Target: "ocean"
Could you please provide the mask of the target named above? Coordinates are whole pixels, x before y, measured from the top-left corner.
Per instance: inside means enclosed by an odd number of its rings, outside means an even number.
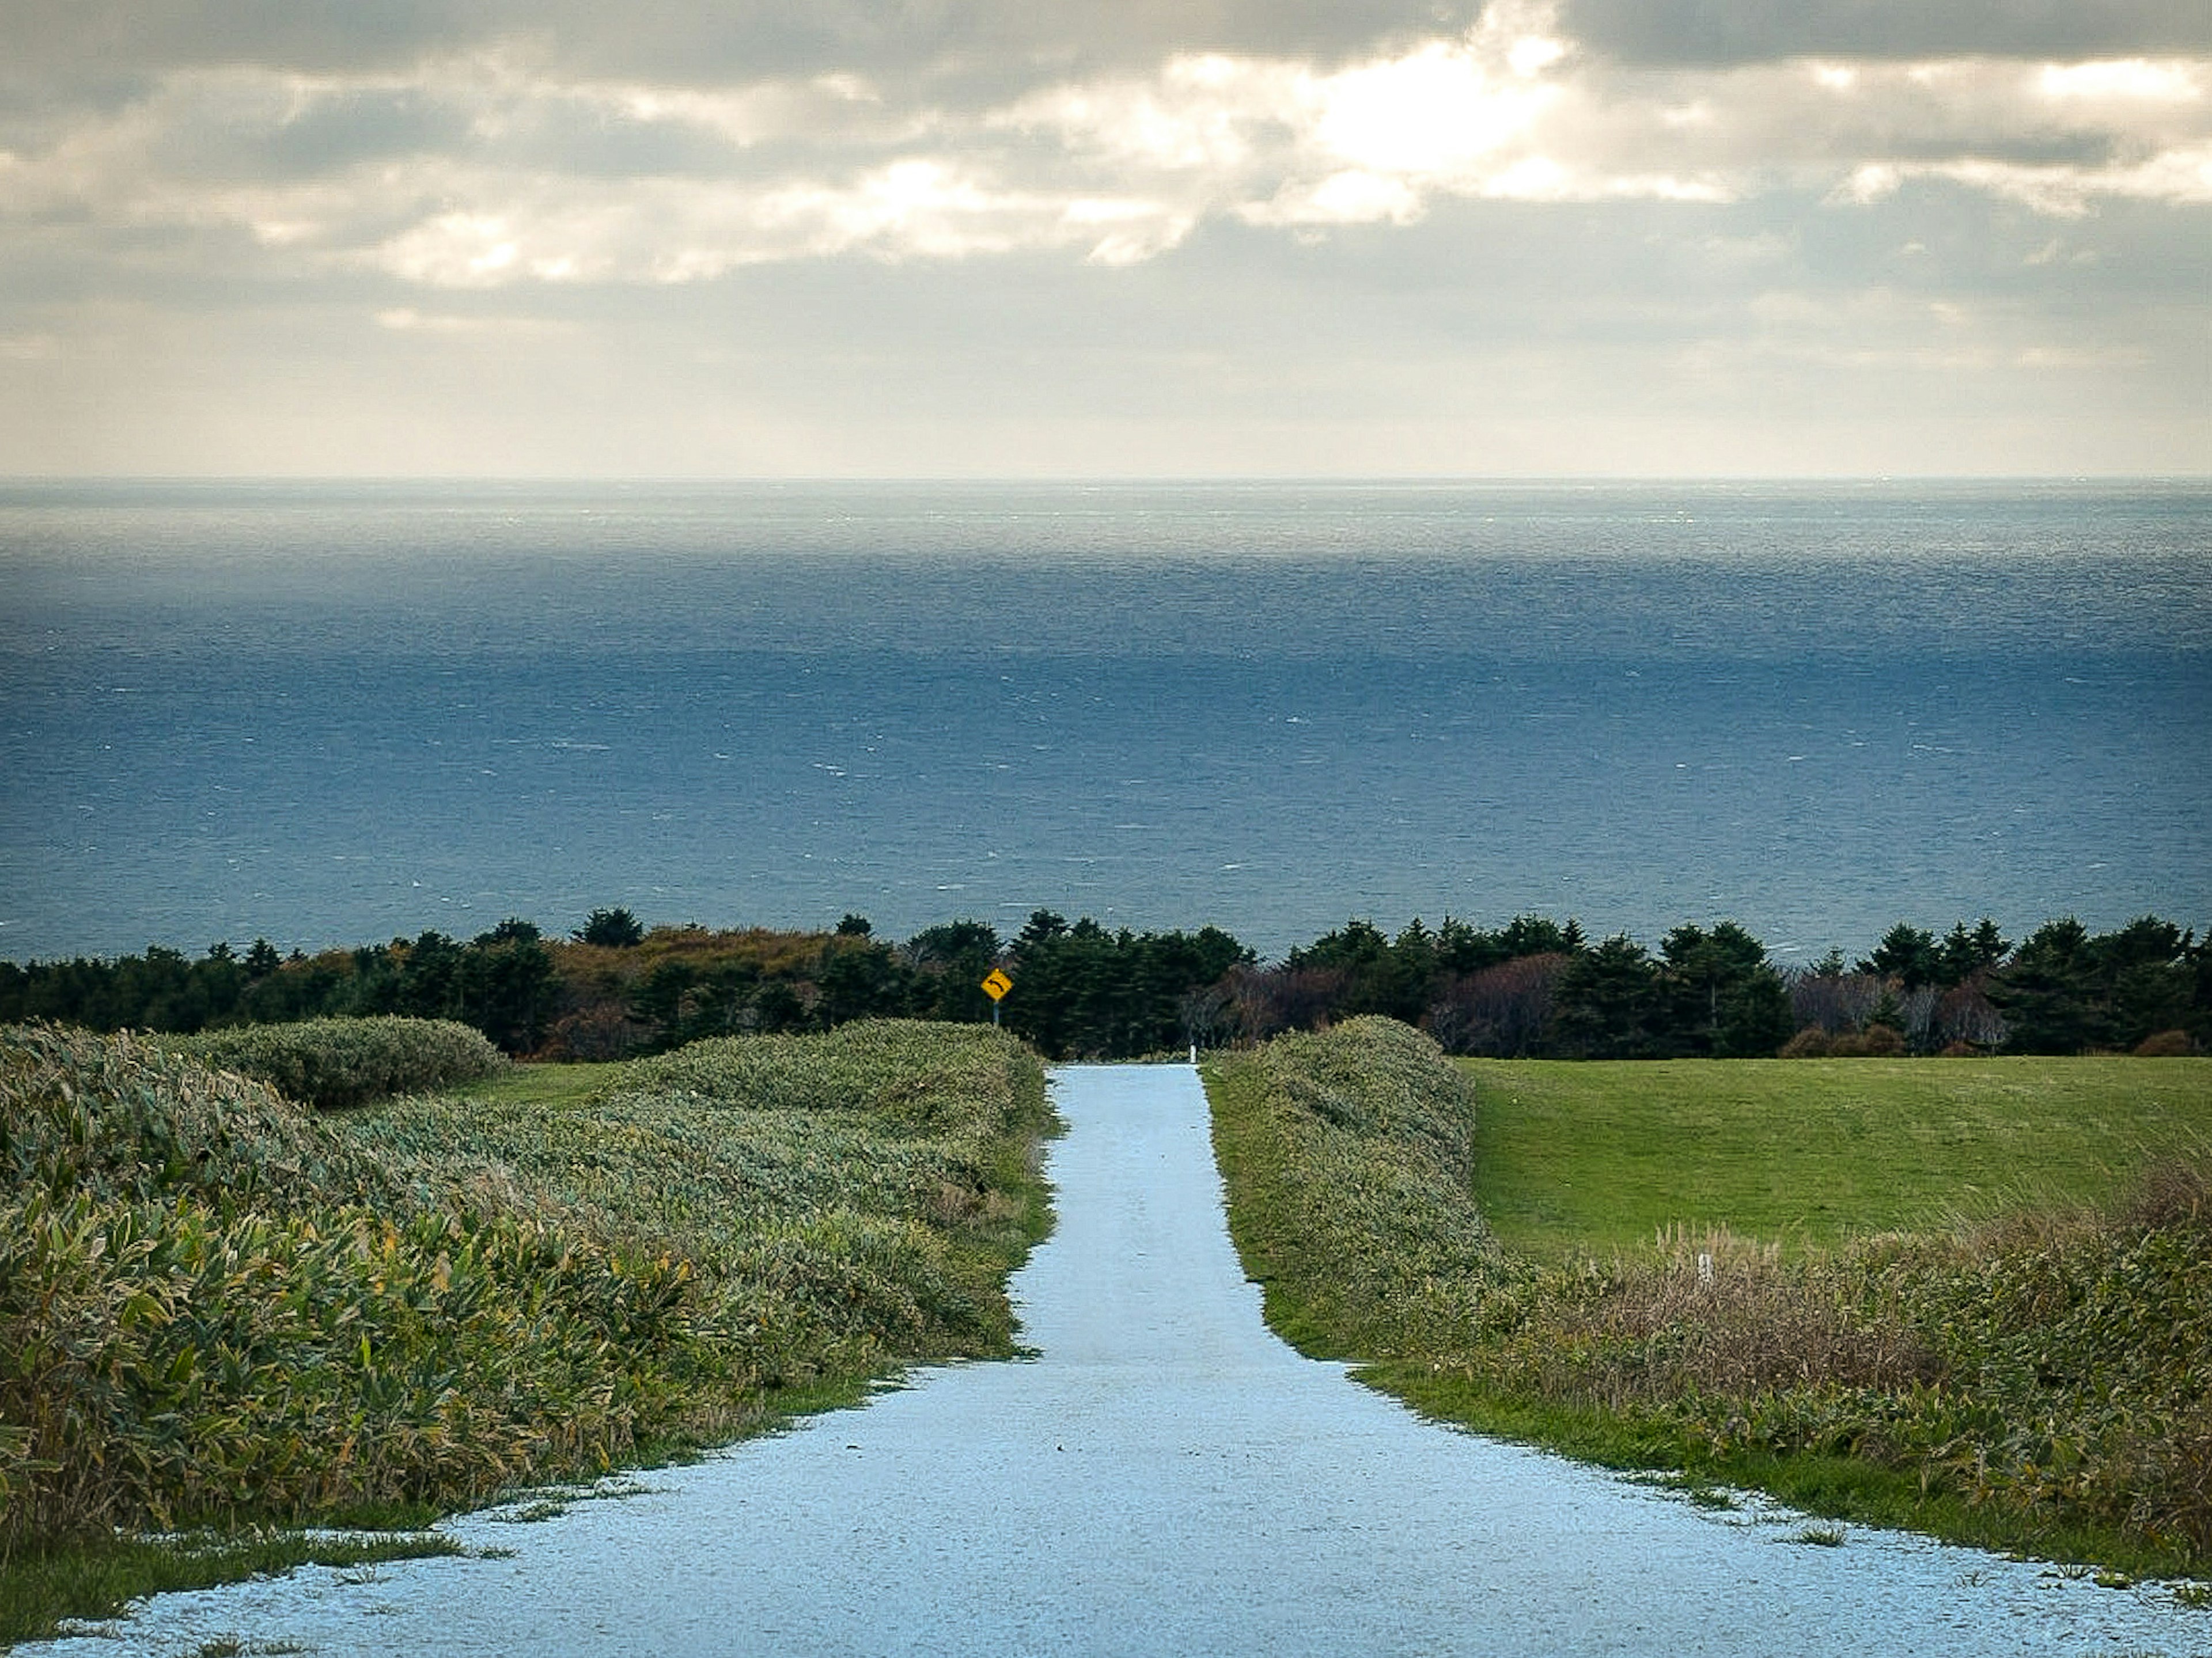
[[[1866,950],[1890,925],[1995,917],[2013,938],[2059,914],[2106,928],[2149,911],[2203,929],[2212,913],[2212,483],[1853,484],[13,484],[0,492],[0,957],[19,960],[268,939],[288,950],[484,930],[513,915],[565,932],[596,908],[627,906],[649,923],[826,927],[856,912],[891,938],[966,917],[1013,932],[1038,908],[1139,929],[1222,926],[1269,957],[1352,919],[1498,923],[1531,911],[1653,943],[1680,921],[1740,920],[1784,962]]]

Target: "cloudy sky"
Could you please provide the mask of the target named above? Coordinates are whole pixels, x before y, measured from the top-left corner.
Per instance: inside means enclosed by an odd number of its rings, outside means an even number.
[[[2198,0],[0,0],[0,474],[784,476],[2203,473],[2212,469],[2212,10]]]

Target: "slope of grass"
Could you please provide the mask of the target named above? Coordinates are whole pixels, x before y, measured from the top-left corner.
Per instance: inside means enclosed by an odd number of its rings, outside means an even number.
[[[86,1624],[120,1617],[131,1601],[154,1594],[240,1582],[313,1564],[341,1569],[464,1553],[463,1546],[442,1533],[418,1529],[404,1531],[307,1532],[256,1528],[149,1539],[124,1534],[19,1553],[0,1564],[0,1650],[9,1650],[11,1642],[51,1635],[66,1620]]]
[[[1881,1231],[1942,1230],[2014,1210],[2109,1203],[2160,1160],[2212,1151],[2212,1059],[1991,1059],[1590,1062],[1462,1060],[1483,1101],[1476,1120],[1475,1191],[1486,1222],[1511,1248],[1539,1257],[1638,1248],[1663,1231],[1722,1230],[1800,1252]]]
[[[465,1507],[503,1490],[729,1438],[911,1361],[1012,1351],[1005,1278],[1046,1224],[1035,1143],[1049,1125],[1041,1065],[1017,1042],[985,1027],[857,1023],[823,1037],[717,1042],[643,1067],[601,1070],[580,1095],[568,1077],[497,1078],[470,1096],[407,1098],[333,1116],[154,1044],[40,1026],[0,1031],[0,1641],[45,1626],[55,1583],[112,1579],[116,1532],[345,1522]]]
[[[1821,1236],[1800,1224],[1796,1254],[1674,1224],[1685,1193],[1756,1226],[1800,1216],[1786,1201],[1790,1181],[1833,1183],[1838,1163],[1860,1158],[1817,1135],[1774,1135],[1762,1157],[1680,1177],[1617,1126],[1578,1141],[1562,1094],[1632,1087],[1650,1067],[1582,1067],[1571,1086],[1554,1082],[1544,1167],[1568,1171],[1583,1230],[1562,1230],[1563,1215],[1511,1249],[1491,1232],[1478,1203],[1484,1124],[1470,1078],[1415,1033],[1372,1019],[1212,1062],[1206,1077],[1232,1229],[1273,1324],[1309,1352],[1371,1361],[1362,1375],[1428,1412],[1614,1466],[1759,1487],[1820,1514],[2141,1573],[2212,1571],[2212,1175],[2187,1157],[2134,1169],[2136,1190],[2101,1213],[2076,1207],[2072,1193],[2106,1190],[2123,1173],[2097,1169],[2069,1193],[2069,1203],[1920,1236],[1867,1236],[1899,1212],[1841,1207]],[[1999,1072],[2018,1100],[2014,1141],[2033,1144],[2038,1098],[2073,1114],[2130,1091],[2122,1060],[2100,1080],[2059,1065],[2057,1083],[2037,1087],[2033,1066]],[[2187,1089],[2158,1114],[2137,1109],[2146,1148],[2189,1144],[2197,1097]],[[1675,1069],[1653,1091],[1706,1101],[1729,1092],[1732,1063]],[[1761,1110],[1796,1068],[1758,1067],[1741,1087]],[[1991,1124],[1955,1143],[1964,1169],[1987,1173]],[[1619,1219],[1609,1182],[1640,1187],[1641,1215]],[[1927,1156],[1914,1201],[1942,1205],[1942,1180]],[[1927,1108],[1911,1069],[1893,1073],[1893,1088]],[[1869,1152],[1859,1189],[1881,1192],[1880,1161]],[[1697,1161],[1696,1135],[1676,1137],[1673,1157]],[[1479,1070],[1492,1084],[1546,1068]],[[1540,1182],[1526,1168],[1504,1172],[1526,1192]]]

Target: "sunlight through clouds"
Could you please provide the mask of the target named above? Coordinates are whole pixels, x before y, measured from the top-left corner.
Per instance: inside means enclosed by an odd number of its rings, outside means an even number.
[[[2212,196],[2212,30],[2175,0],[2060,12],[2039,0],[1994,0],[1974,24],[1899,0],[1225,0],[1112,9],[1018,0],[923,7],[764,8],[647,0],[617,13],[575,0],[473,0],[469,7],[227,8],[200,0],[24,0],[0,63],[0,439],[21,468],[191,470],[225,442],[319,466],[611,466],[602,392],[623,388],[638,465],[682,468],[1225,469],[1667,466],[1725,424],[1755,468],[2204,465],[2203,253]],[[439,429],[368,411],[419,408],[434,384],[451,399]],[[1937,451],[1907,434],[1940,419],[1982,435]],[[221,421],[173,418],[231,386]],[[445,374],[441,353],[501,371]],[[528,453],[490,429],[544,436]]]
[[[2153,62],[2138,59],[2045,65],[2035,77],[2035,85],[2047,98],[2085,101],[2185,104],[2201,101],[2205,90],[2195,66],[2178,62]]]
[[[1515,35],[1500,41],[1507,22],[1494,8],[1476,35],[1463,43],[1431,42],[1403,57],[1356,67],[1317,82],[1310,143],[1327,152],[1376,173],[1447,179],[1469,176],[1501,149],[1531,136],[1546,112],[1559,101],[1563,89],[1536,78],[1565,53],[1559,43],[1545,35]]]

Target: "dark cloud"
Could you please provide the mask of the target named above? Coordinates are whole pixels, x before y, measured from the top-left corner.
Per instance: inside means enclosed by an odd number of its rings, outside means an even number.
[[[0,32],[8,40],[12,79],[122,83],[170,67],[234,64],[268,64],[310,72],[330,72],[410,63],[428,44],[464,36],[456,21],[463,9],[447,0],[381,0],[375,5],[350,4],[350,0],[244,0],[240,3],[195,3],[191,0],[0,0]]]
[[[317,74],[401,69],[421,59],[516,42],[563,73],[704,83],[849,72],[994,94],[1039,76],[1147,68],[1173,52],[1215,51],[1335,61],[1415,37],[1463,31],[1481,10],[1480,0],[0,0],[0,36],[9,46],[0,78],[24,100],[125,87],[167,68],[247,63]],[[2212,50],[2212,12],[2199,0],[1563,0],[1566,30],[1600,57],[1648,64],[1726,64],[1805,55],[1900,58],[1970,53],[2063,58]]]
[[[355,91],[315,101],[296,117],[258,137],[254,146],[264,165],[283,174],[313,174],[364,161],[454,148],[466,142],[469,133],[469,113],[409,88]]]
[[[1715,66],[1804,56],[1890,58],[1984,54],[2061,59],[2200,52],[2212,46],[2212,9],[2201,0],[1822,0],[1808,4],[1798,0],[1565,0],[1565,29],[1595,53],[1638,64]]]
[[[722,80],[835,72],[945,74],[975,77],[1150,64],[1172,52],[1212,50],[1333,58],[1398,36],[1463,28],[1480,8],[1469,0],[1121,0],[1114,5],[1009,0],[746,0],[723,5],[693,0],[3,0],[0,21],[16,78],[123,79],[179,65],[254,64],[314,73],[398,68],[421,58],[521,39],[563,68],[601,75]]]

